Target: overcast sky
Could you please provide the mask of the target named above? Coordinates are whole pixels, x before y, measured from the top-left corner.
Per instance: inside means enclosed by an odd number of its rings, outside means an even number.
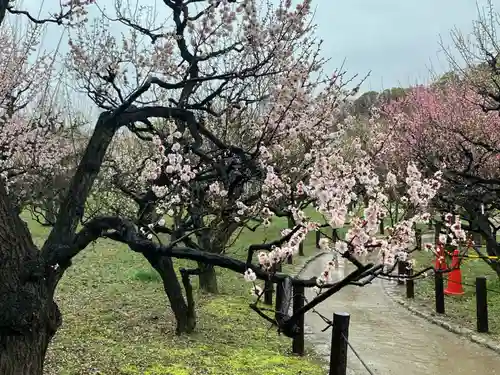
[[[319,38],[324,39],[324,56],[332,58],[329,68],[333,69],[341,65],[345,58],[345,66],[351,74],[357,73],[363,76],[371,70],[371,75],[364,85],[362,91],[371,90],[379,90],[396,86],[406,86],[417,83],[423,83],[429,79],[431,70],[437,73],[445,72],[449,65],[440,49],[440,36],[446,44],[451,44],[450,30],[456,27],[466,33],[470,31],[477,14],[476,0],[312,0],[317,9],[315,20],[318,25]],[[51,27],[45,43],[56,43],[60,28]],[[34,0],[24,0],[25,7],[33,11],[39,3]],[[112,6],[114,0],[96,0],[100,6]],[[44,0],[45,7],[58,4],[58,0]],[[141,4],[151,4],[156,0],[144,0]],[[499,11],[500,0],[492,0]],[[486,0],[477,0],[480,5],[486,4]]]
[[[465,32],[471,32],[472,22],[476,18],[477,12],[476,0],[324,0],[316,1],[318,8],[316,19],[321,37],[325,39],[325,55],[332,57],[334,64],[340,64],[345,57],[347,67],[351,72],[365,73],[371,70],[372,74],[364,86],[364,90],[371,89],[378,90],[395,86],[406,86],[417,82],[421,83],[430,77],[429,69],[439,73],[446,71],[449,65],[440,49],[440,35],[446,44],[451,44],[450,30],[456,27]],[[500,0],[493,0],[496,8],[500,11]],[[478,4],[485,5],[487,0],[479,0]]]

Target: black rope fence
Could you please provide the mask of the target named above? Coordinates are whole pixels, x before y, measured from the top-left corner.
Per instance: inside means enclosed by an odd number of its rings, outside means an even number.
[[[353,353],[364,367],[370,375],[374,375],[374,373],[369,367],[366,363],[360,356],[346,337],[342,333],[342,336]]]
[[[393,281],[402,280],[409,280],[407,279],[416,280],[420,280],[429,279],[430,275],[426,273],[415,276],[401,274],[383,275],[376,277],[383,280],[389,280]],[[475,288],[476,286],[475,284],[471,284],[457,281],[453,280],[448,277],[443,277],[444,281],[463,285],[461,286],[466,286]],[[444,274],[448,274],[454,270],[458,270],[461,268],[448,268],[444,270],[433,270],[432,274],[438,272]],[[500,294],[499,290],[492,289],[490,288],[486,288],[487,291],[496,294]]]
[[[352,352],[370,375],[375,375],[374,371],[369,367],[366,361],[362,358],[358,352],[353,346],[352,344],[345,335],[344,333],[340,333],[343,339],[351,350]],[[326,327],[321,330],[321,332],[323,332],[327,331],[331,326],[333,332],[335,327],[334,322],[325,316],[316,309],[314,307],[311,311],[316,314],[327,324]],[[306,298],[306,302],[307,304],[307,300]]]
[[[454,262],[452,267],[440,270],[430,266],[413,274],[413,269],[408,267],[407,273],[395,273],[396,264],[391,268],[384,270],[380,267],[380,272],[375,272],[356,282],[351,282],[352,285],[362,286],[370,283],[377,278],[385,280],[396,280],[403,284],[405,280],[413,288],[413,281],[428,279],[432,274],[436,280],[436,312],[444,314],[444,293],[448,293],[442,286],[444,282],[453,283],[476,288],[478,297],[478,332],[487,332],[487,311],[481,322],[479,316],[481,310],[487,310],[485,306],[480,308],[480,298],[486,306],[486,292],[500,294],[499,290],[486,287],[485,279],[477,281],[477,285],[458,281],[449,277],[450,273],[460,268],[460,262],[456,267]],[[347,363],[347,351],[351,351],[369,375],[375,375],[374,371],[368,364],[349,340],[348,334],[349,314],[345,314],[347,323],[338,320],[342,313],[335,314],[332,320],[313,307],[310,311],[320,317],[326,326],[320,332],[324,332],[332,328],[332,336],[330,368],[330,374],[345,374]],[[295,288],[285,296],[278,295],[278,289],[276,293],[276,308],[272,307],[272,298],[273,284],[269,283],[271,285],[266,284],[258,299],[269,292],[271,298],[269,302],[264,298],[264,304],[271,305],[270,308],[261,307],[262,311],[274,312],[277,316],[282,315],[290,308],[295,311],[297,303],[299,307],[311,302],[305,296],[304,290],[295,292]],[[293,352],[300,355],[304,355],[304,320],[297,325],[301,335],[293,338]],[[279,307],[284,301],[288,301],[284,309]],[[442,303],[438,306],[438,296],[440,292]],[[407,286],[407,298],[415,298],[409,297]],[[482,298],[479,296],[481,287]],[[440,282],[441,287],[437,288]],[[342,333],[344,328],[346,333]],[[401,263],[408,263],[399,261]]]
[[[475,288],[477,286],[474,284],[470,284],[449,279],[450,278],[444,278],[445,281],[457,284],[461,284],[463,286],[471,287]],[[491,293],[498,294],[500,295],[500,291],[486,287],[485,290],[486,290]]]
[[[475,300],[476,330],[480,333],[489,333],[488,306],[488,294],[500,295],[500,290],[489,288],[487,286],[487,278],[484,276],[477,276],[474,284],[463,281],[460,272],[460,262],[456,263],[457,256],[455,254],[452,266],[443,265],[443,269],[437,269],[431,266],[427,270],[432,272],[434,276],[434,290],[435,312],[439,314],[445,314],[445,295],[455,295],[459,296],[467,293],[464,287],[475,288]],[[398,274],[385,275],[388,279],[406,280],[406,296],[409,300],[415,298],[414,283],[414,278],[412,278],[412,268],[406,272],[410,275]],[[470,303],[466,302],[460,309],[472,312],[471,308]],[[428,276],[428,271],[420,275],[423,276]],[[399,271],[405,268],[400,266]]]

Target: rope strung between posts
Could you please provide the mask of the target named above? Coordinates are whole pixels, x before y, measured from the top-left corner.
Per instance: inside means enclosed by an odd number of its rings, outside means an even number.
[[[456,284],[460,284],[463,286],[474,287],[475,289],[476,285],[460,282],[457,281],[451,280],[448,278],[444,278],[444,282],[445,281],[451,282]],[[492,293],[499,294],[500,294],[500,292],[497,290],[486,288],[487,291]]]
[[[377,276],[379,279],[386,280],[403,280],[401,281],[408,280],[420,280],[427,279],[430,277],[427,275],[422,275],[415,277],[408,276],[403,274],[403,275],[394,274],[394,275]],[[457,284],[461,284],[462,286],[466,286],[475,288],[477,286],[474,284],[470,284],[462,282],[451,280],[447,277],[443,277],[443,281],[451,282]],[[487,291],[496,294],[500,294],[500,291],[494,289],[486,288]],[[460,268],[450,268],[445,270],[445,272],[440,272],[444,274],[447,273]]]
[[[375,373],[371,370],[367,364],[361,357],[343,333],[342,332],[342,336],[345,341],[354,354],[370,375],[375,375]],[[328,330],[331,326],[333,331],[334,326],[333,322],[318,311],[314,309],[313,307],[312,312],[316,313],[327,325],[324,329],[321,330],[321,332],[326,332],[324,331]],[[307,299],[306,298],[306,303],[308,303]]]
[[[333,321],[332,321],[323,315],[318,311],[314,308],[311,310],[314,314],[315,312],[327,325],[323,330],[322,328],[321,332],[325,332],[327,330],[331,327],[333,327]],[[308,300],[304,295],[304,297],[306,304],[310,302]]]
[[[361,363],[365,368],[370,375],[374,375],[374,372],[370,369],[366,363],[360,356],[349,341],[342,332],[342,336],[346,342],[349,347]]]

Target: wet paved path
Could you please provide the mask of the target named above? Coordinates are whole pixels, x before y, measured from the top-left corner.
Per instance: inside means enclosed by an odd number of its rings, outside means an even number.
[[[331,320],[334,312],[346,312],[351,315],[350,322],[349,340],[354,348],[376,375],[500,375],[500,355],[471,342],[412,314],[402,307],[388,298],[382,289],[381,280],[375,280],[373,284],[362,287],[349,286],[322,303],[317,310]],[[329,351],[331,336],[331,329],[321,333],[326,324],[317,314],[309,312],[306,316],[306,329],[308,341],[312,343],[320,353],[329,359]],[[329,256],[323,256],[310,263],[300,276],[304,277],[319,276]],[[355,375],[369,374],[349,349],[348,374]],[[336,276],[342,277],[344,270],[341,264]],[[307,295],[308,301],[314,297],[314,293],[310,290]]]

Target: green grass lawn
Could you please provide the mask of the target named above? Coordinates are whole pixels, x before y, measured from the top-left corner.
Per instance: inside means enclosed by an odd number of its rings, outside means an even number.
[[[476,277],[483,276],[487,277],[488,297],[488,308],[490,335],[495,339],[500,340],[500,281],[495,273],[483,260],[475,259],[463,261],[461,267],[462,281],[465,294],[461,296],[445,296],[445,304],[446,316],[452,321],[472,330],[476,330],[476,310],[475,283]],[[435,309],[435,296],[434,279],[432,276],[425,279],[415,281],[415,301],[432,309]],[[421,269],[434,264],[434,255],[429,252],[421,251],[415,253],[416,266],[416,270]],[[445,289],[447,284],[445,280]]]
[[[58,287],[56,298],[63,315],[63,323],[48,351],[45,373],[49,375],[91,374],[110,375],[177,375],[200,374],[227,375],[231,374],[254,375],[309,375],[324,374],[323,363],[309,351],[303,359],[291,355],[291,340],[276,333],[268,324],[247,306],[251,300],[250,285],[244,282],[242,276],[229,271],[217,269],[221,294],[217,296],[197,295],[198,325],[195,334],[178,337],[174,335],[174,323],[160,279],[141,255],[132,252],[121,244],[106,240],[101,240],[78,255]],[[244,232],[227,253],[242,258],[247,244],[276,239],[281,227],[285,227],[284,221],[279,221],[267,229],[260,228],[255,232]],[[24,217],[30,226],[36,243],[40,245],[49,231]],[[305,251],[308,256],[316,251],[313,232],[307,240]],[[188,266],[188,262],[176,261],[176,268]],[[192,283],[197,290],[197,281],[195,277]]]

